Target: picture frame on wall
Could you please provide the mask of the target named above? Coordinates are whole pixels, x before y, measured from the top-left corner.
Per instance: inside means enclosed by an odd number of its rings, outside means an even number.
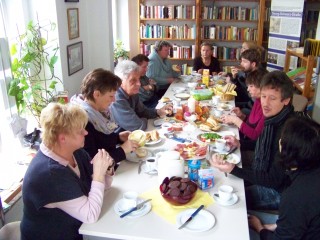
[[[79,37],[79,12],[78,8],[68,8],[67,11],[68,26],[68,30],[69,40],[74,39]]]
[[[79,0],[65,0],[65,2],[79,2]]]
[[[69,76],[83,69],[83,47],[82,42],[78,42],[67,46],[67,54],[68,70],[68,74]]]

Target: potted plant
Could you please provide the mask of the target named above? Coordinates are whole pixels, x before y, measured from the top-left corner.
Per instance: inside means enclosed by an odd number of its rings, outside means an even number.
[[[22,34],[18,33],[17,42],[10,47],[11,63],[11,67],[13,78],[9,85],[8,94],[15,97],[17,107],[19,115],[23,113],[31,113],[36,119],[38,123],[42,109],[47,106],[49,102],[53,101],[57,93],[57,86],[58,82],[62,87],[62,81],[55,73],[55,65],[58,59],[57,55],[59,48],[57,43],[55,40],[48,43],[48,37],[50,32],[54,31],[56,25],[54,23],[50,23],[44,27],[37,22],[36,24],[31,21],[27,24],[26,31]]]
[[[114,54],[114,59],[116,63],[119,61],[126,59],[129,59],[129,51],[128,51],[124,49],[123,42],[121,40],[117,40],[115,43]]]

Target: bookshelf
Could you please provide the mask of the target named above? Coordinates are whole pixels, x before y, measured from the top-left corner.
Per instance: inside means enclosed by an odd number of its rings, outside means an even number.
[[[308,56],[303,56],[303,50],[302,52],[297,50],[298,49],[289,49],[289,47],[286,51],[284,70],[293,82],[295,86],[302,94],[304,96],[311,100],[312,96],[313,98],[314,90],[311,85],[311,81],[313,72],[313,68],[315,64],[315,57],[310,55]],[[297,57],[301,60],[301,67],[290,72],[289,71],[290,61],[292,56]]]
[[[264,27],[264,17],[259,17],[265,15],[265,0],[217,0],[213,1],[205,0],[178,0],[174,1],[166,0],[159,1],[155,0],[138,0],[139,14],[139,34],[140,52],[147,55],[151,52],[155,41],[160,40],[166,40],[173,45],[173,50],[170,55],[172,60],[178,60],[190,63],[200,52],[200,46],[202,42],[209,42],[213,44],[215,49],[215,53],[219,60],[222,66],[238,64],[240,57],[240,49],[243,41],[252,41],[262,46]]]

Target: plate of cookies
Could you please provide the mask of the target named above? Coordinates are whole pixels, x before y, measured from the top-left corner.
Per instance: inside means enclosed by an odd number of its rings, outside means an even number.
[[[135,152],[128,153],[126,154],[126,158],[128,161],[138,163],[138,162],[146,160],[148,158],[153,156],[152,152],[149,150],[143,147],[140,147],[142,148],[138,148]]]

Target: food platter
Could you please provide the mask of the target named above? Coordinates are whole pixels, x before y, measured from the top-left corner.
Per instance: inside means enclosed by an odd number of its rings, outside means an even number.
[[[213,143],[215,140],[215,139],[219,139],[223,137],[219,134],[215,132],[205,132],[207,133],[202,133],[197,135],[197,139],[203,142],[209,143]]]
[[[174,150],[179,152],[181,157],[185,160],[197,160],[202,159],[206,157],[207,148],[207,144],[203,143],[200,143],[193,142],[189,143],[177,144]]]

